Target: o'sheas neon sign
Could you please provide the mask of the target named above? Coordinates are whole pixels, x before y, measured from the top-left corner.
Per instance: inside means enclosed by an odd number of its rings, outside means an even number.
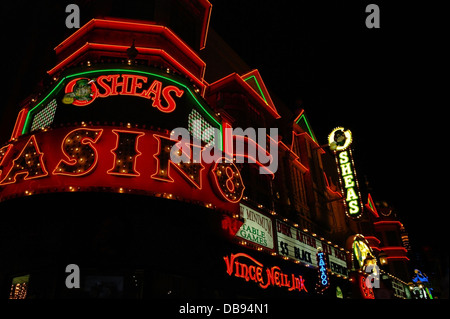
[[[354,172],[352,162],[349,156],[349,151],[343,151],[338,154],[339,160],[340,173],[343,183],[344,190],[345,200],[347,204],[348,212],[350,216],[357,216],[361,213],[359,192],[357,188],[357,183]]]
[[[328,139],[330,149],[334,151],[339,174],[340,176],[340,183],[346,209],[346,216],[353,218],[359,218],[363,212],[363,208],[357,179],[350,147],[349,147],[352,141],[352,135],[351,131],[342,127],[337,127],[329,134]]]
[[[111,96],[123,95],[134,96],[152,100],[152,105],[162,112],[169,113],[175,110],[176,104],[174,97],[180,98],[184,94],[184,90],[172,85],[163,86],[163,83],[156,78],[149,82],[148,76],[144,76],[133,74],[111,74],[107,75],[101,75],[96,78],[77,78],[70,81],[65,88],[65,94],[61,102],[68,104],[72,104],[78,106],[85,106],[91,103],[98,98],[105,98]]]

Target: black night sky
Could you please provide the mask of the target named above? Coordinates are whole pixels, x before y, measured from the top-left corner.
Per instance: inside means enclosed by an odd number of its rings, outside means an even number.
[[[337,125],[351,128],[354,138],[354,157],[360,185],[367,180],[374,200],[384,200],[394,206],[400,219],[410,231],[413,242],[440,245],[442,233],[439,216],[443,206],[438,199],[436,184],[431,181],[431,176],[435,178],[433,159],[436,149],[437,125],[435,109],[431,104],[437,90],[432,87],[435,69],[439,67],[437,59],[436,27],[430,21],[436,9],[431,6],[418,6],[402,1],[345,1],[304,1],[293,8],[291,1],[246,1],[220,1],[213,1],[212,26],[237,52],[253,68],[258,68],[268,88],[292,109],[304,108],[320,144],[327,144],[327,134]],[[365,8],[368,3],[377,3],[380,8],[380,29],[369,29],[364,25],[367,14]]]
[[[440,9],[424,2],[420,5],[405,1],[351,1],[339,0],[317,1],[211,0],[213,6],[210,27],[216,30],[244,60],[250,67],[259,69],[269,91],[280,99],[291,109],[304,108],[320,144],[327,144],[327,134],[336,126],[345,126],[352,130],[354,137],[354,157],[360,184],[367,180],[375,200],[384,200],[394,206],[400,219],[406,226],[413,246],[429,245],[444,248],[444,235],[447,219],[444,201],[438,190],[446,187],[445,178],[438,184],[436,177],[444,174],[445,169],[438,168],[442,162],[444,148],[436,142],[439,137],[438,112],[444,104],[433,101],[439,92],[435,84],[435,75],[440,66],[438,61],[441,44],[437,41],[437,27],[434,17]],[[46,0],[32,3],[13,1],[3,2],[0,13],[2,36],[2,88],[4,98],[0,104],[0,137],[5,143],[9,138],[19,109],[18,104],[32,92],[54,62],[53,48],[72,32],[65,27],[65,6],[72,2]],[[374,2],[380,6],[381,29],[368,29],[365,25],[365,6]],[[134,1],[125,1],[131,7]],[[80,3],[83,24],[83,7]]]

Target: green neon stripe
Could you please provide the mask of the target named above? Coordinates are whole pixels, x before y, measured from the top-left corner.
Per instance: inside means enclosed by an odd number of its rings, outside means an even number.
[[[314,134],[309,124],[305,114],[302,114],[298,120],[297,119],[296,124],[300,124],[299,123],[302,118],[306,126],[309,134],[313,140],[317,143],[318,143]]]
[[[70,75],[66,77],[67,79],[80,76],[85,75],[92,73],[109,72],[121,72],[125,71],[127,72],[148,75],[164,79],[172,82],[178,84],[178,85],[183,87],[187,90],[197,103],[200,107],[208,116],[208,117],[220,127],[221,127],[221,125],[201,104],[198,100],[196,96],[192,93],[191,89],[189,88],[184,84],[170,78],[157,74],[149,72],[136,70],[122,69],[104,69],[102,70],[94,70],[82,72]]]
[[[249,79],[253,78],[255,82],[260,93],[260,94],[266,103],[268,103],[260,86],[259,83],[254,75],[252,75],[247,78],[243,80],[247,82]]]
[[[196,102],[197,104],[212,121],[219,127],[222,133],[222,126],[202,105],[190,88],[184,84],[170,78],[157,74],[149,72],[136,70],[124,69],[102,69],[100,70],[93,70],[82,72],[77,73],[69,75],[61,79],[59,83],[34,107],[28,112],[22,132],[22,134],[25,134],[30,124],[30,120],[33,114],[33,111],[46,101],[60,86],[66,79],[82,76],[94,73],[111,72],[119,72],[136,73],[161,78],[177,84],[185,88]],[[223,141],[221,140],[219,145],[223,148]]]
[[[368,203],[370,207],[373,211],[375,211],[374,206],[373,208],[372,201],[370,200],[368,200]]]
[[[25,134],[30,123],[29,123],[32,116],[33,111],[46,101],[53,93],[53,92],[59,88],[59,87],[63,82],[65,78],[63,78],[47,95],[34,107],[27,113],[27,117],[24,124],[22,132],[22,134]]]

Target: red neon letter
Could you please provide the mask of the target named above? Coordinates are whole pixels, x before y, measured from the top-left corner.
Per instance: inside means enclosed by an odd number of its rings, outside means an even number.
[[[0,149],[0,168],[4,167],[4,165],[3,161],[5,161],[5,159],[9,151],[12,147],[12,144],[7,144],[9,145],[6,145],[1,148]],[[2,173],[2,172],[1,168],[0,171],[0,177]]]
[[[154,80],[150,86],[146,91],[142,92],[142,96],[148,99],[152,99],[153,101],[152,105],[153,107],[157,107],[159,109],[161,106],[161,98],[162,84],[160,81]],[[152,94],[155,95],[151,98],[150,95]]]
[[[103,131],[102,129],[86,129],[82,128],[80,129],[76,129],[68,133],[64,139],[61,146],[62,151],[68,160],[61,160],[52,173],[57,175],[80,176],[87,174],[95,168],[98,158],[97,152],[93,144],[97,142]]]
[[[162,94],[167,103],[167,104],[166,108],[161,105],[157,108],[162,112],[169,113],[175,110],[176,106],[176,103],[173,98],[170,94],[170,92],[175,92],[176,97],[180,98],[183,95],[184,91],[174,86],[167,86],[162,90]]]
[[[0,185],[10,184],[16,182],[16,176],[24,174],[24,180],[33,179],[43,177],[48,175],[42,160],[43,154],[39,149],[39,148],[34,135],[32,135],[21,152],[18,157],[14,159],[10,169],[3,180],[0,183]],[[1,149],[3,152],[4,148]]]
[[[242,180],[239,170],[233,162],[225,163],[226,159],[222,156],[216,163],[213,170],[211,172],[213,181],[218,194],[222,196],[223,199],[232,203],[236,203],[240,201],[243,195],[245,187]]]
[[[140,132],[129,131],[113,130],[113,133],[117,135],[116,145],[115,149],[111,151],[114,155],[114,161],[113,168],[106,172],[113,175],[134,176],[139,176],[140,174],[136,172],[135,167],[136,157],[142,153],[138,151],[137,145],[139,137],[145,135],[144,133]]]
[[[122,91],[122,95],[130,95],[139,96],[142,94],[136,92],[138,88],[140,89],[142,88],[142,84],[147,82],[147,77],[135,75],[122,75],[124,79],[124,80],[128,81],[128,78],[131,78],[131,82],[129,88],[130,89],[126,91],[124,90]],[[142,80],[142,82],[138,84],[138,80]],[[126,87],[128,88],[128,83]]]
[[[170,139],[170,138],[154,134],[153,136],[158,140],[159,147],[157,152],[153,157],[157,160],[156,171],[151,177],[155,179],[159,179],[163,181],[173,182],[174,181],[170,175],[170,162],[186,179],[186,180],[199,189],[201,189],[201,172],[205,167],[200,163],[188,162],[181,162],[176,164],[171,161],[171,152],[175,151],[181,152],[182,147],[175,144],[182,142]],[[190,144],[187,146],[191,147],[191,154],[198,153],[193,151],[193,148],[197,146]]]
[[[105,98],[103,97],[108,97],[111,93],[112,92],[111,87],[107,85],[104,81],[110,81],[110,78],[107,76],[99,76],[97,79],[97,83],[99,86],[100,87],[106,91],[104,93],[100,93],[99,91],[98,97]]]
[[[117,88],[120,86],[123,90],[124,84],[124,82],[119,83],[118,80],[118,78],[121,76],[118,74],[114,74],[116,75],[110,75],[105,78],[109,81],[111,81],[111,88],[112,90],[111,95],[117,95],[119,94],[117,90]]]

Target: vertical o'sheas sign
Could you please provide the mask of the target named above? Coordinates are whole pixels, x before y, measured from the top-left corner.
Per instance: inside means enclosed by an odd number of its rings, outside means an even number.
[[[350,146],[353,139],[351,131],[342,127],[337,127],[328,135],[328,145],[335,155],[336,163],[339,175],[340,184],[344,202],[346,215],[352,219],[356,219],[360,217],[363,211],[363,209],[359,187]]]

